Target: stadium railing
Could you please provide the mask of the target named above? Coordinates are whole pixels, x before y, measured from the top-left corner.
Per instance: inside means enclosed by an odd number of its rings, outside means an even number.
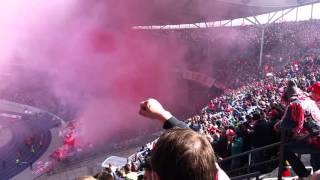
[[[279,167],[277,176],[279,180],[283,179],[282,178],[282,173],[284,169],[284,149],[287,144],[288,144],[287,139],[288,139],[287,134],[288,130],[282,129],[281,132],[281,138],[280,142],[279,142],[262,147],[258,148],[248,151],[232,156],[225,158],[218,163],[220,163],[225,161],[229,161],[243,156],[248,155],[249,161],[248,165],[243,167],[231,170],[226,172],[228,175],[237,172],[245,171],[248,173],[239,176],[235,176],[230,178],[232,180],[244,179],[248,178],[254,178],[254,176],[257,180],[261,174],[260,172],[250,172],[251,168],[254,167],[269,164],[267,163],[277,162],[278,160],[278,167]],[[274,147],[278,147],[279,146],[280,148],[279,153],[279,157],[264,161],[263,161],[256,163],[251,163],[251,155],[254,153],[260,152]],[[303,141],[313,135],[309,135],[299,140],[299,141]],[[299,157],[301,157],[301,154],[298,154]]]

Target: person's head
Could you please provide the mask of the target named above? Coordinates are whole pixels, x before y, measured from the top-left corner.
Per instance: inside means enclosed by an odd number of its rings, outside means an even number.
[[[297,86],[295,80],[290,80],[289,79],[288,84],[283,95],[282,99],[286,102],[290,102],[295,99],[295,98],[299,96],[298,95],[300,90]]]
[[[127,163],[124,167],[124,170],[126,174],[131,172],[131,168],[130,164]]]
[[[123,168],[119,169],[116,169],[116,172],[115,172],[117,176],[121,177],[122,179],[124,177],[125,173]]]
[[[253,119],[255,121],[262,119],[261,118],[261,113],[257,111],[256,110],[253,114],[252,120]]]
[[[137,166],[132,160],[131,165],[131,171],[133,172],[137,172],[138,167]]]
[[[109,173],[105,172],[101,172],[98,176],[97,179],[100,180],[113,180],[113,176]]]
[[[320,101],[320,83],[319,81],[315,83],[307,89],[312,92],[309,94],[312,96],[310,97],[316,101]]]
[[[235,131],[232,129],[227,129],[226,132],[226,136],[228,141],[233,141],[236,135]]]
[[[217,169],[215,163],[215,159],[214,152],[211,145],[208,141],[204,136],[193,131],[189,129],[179,129],[175,128],[169,130],[162,135],[157,142],[152,152],[151,161],[152,169],[157,175],[160,180],[173,180],[177,179],[190,180],[197,179],[206,180],[210,180],[214,179],[217,172]]]

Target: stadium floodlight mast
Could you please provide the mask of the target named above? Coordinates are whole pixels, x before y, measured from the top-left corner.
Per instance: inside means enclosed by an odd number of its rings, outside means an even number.
[[[260,47],[259,62],[259,66],[257,67],[261,68],[263,59],[264,40],[265,38],[265,29],[271,24],[276,22],[281,19],[285,16],[291,12],[295,9],[297,9],[297,7],[295,7],[290,9],[284,13],[283,13],[277,18],[273,20],[273,19],[276,15],[279,12],[274,12],[273,15],[268,17],[268,20],[266,24],[260,23],[260,22],[256,16],[251,16],[253,17],[255,21],[252,20],[247,17],[243,18],[250,22],[254,25],[255,25],[261,28],[261,38]]]
[[[221,20],[217,21],[211,21],[209,22],[205,20],[207,19],[203,19],[198,23],[186,24],[172,25],[152,26],[147,28],[147,26],[136,26],[132,28],[137,29],[182,29],[187,28],[185,29],[202,28],[218,27],[229,26],[233,26],[233,22],[236,20],[242,19],[242,24],[247,25],[252,25],[256,26],[261,29],[260,46],[260,51],[258,65],[259,68],[262,68],[265,34],[265,30],[270,24],[275,23],[282,19],[282,20],[287,21],[298,21],[300,16],[298,14],[306,14],[305,9],[300,13],[300,8],[304,6],[310,5],[310,19],[314,19],[314,15],[314,11],[320,10],[320,7],[315,5],[320,5],[320,0],[309,2],[301,1],[290,8],[259,15],[252,11],[250,16],[240,18],[236,19]],[[208,52],[210,52],[210,44],[208,39]],[[320,16],[318,14],[315,18],[319,20]],[[235,26],[238,26],[239,21],[238,20]],[[282,8],[280,6],[274,8]],[[250,22],[245,24],[245,21]],[[292,19],[290,20],[284,20],[286,19]],[[294,11],[296,13],[291,13]]]

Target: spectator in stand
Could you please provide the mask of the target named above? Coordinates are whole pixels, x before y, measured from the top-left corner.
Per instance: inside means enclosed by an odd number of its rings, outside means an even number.
[[[124,167],[125,175],[126,178],[133,180],[137,180],[138,175],[137,174],[135,171],[132,171],[132,168],[130,164],[126,164]]]
[[[243,147],[244,143],[243,142],[243,138],[240,132],[239,131],[237,132],[232,133],[231,138],[232,136],[231,145],[231,155],[233,156],[241,153],[242,151],[243,153]],[[240,167],[241,163],[241,157],[240,157],[232,160],[231,165],[231,169],[236,169]]]
[[[319,134],[320,126],[320,111],[317,105],[320,101],[320,82],[317,82],[310,87],[311,93],[310,97],[307,97],[297,86],[294,81],[289,81],[288,86],[284,95],[284,99],[288,102],[288,106],[282,119],[276,126],[277,129],[280,123],[281,128],[289,129],[292,133],[291,142],[287,146],[284,153],[286,160],[288,160],[293,169],[297,174],[300,178],[309,177],[311,176],[309,171],[305,167],[298,157],[293,153],[306,153],[311,154],[310,162],[315,172],[320,168],[320,138]]]
[[[103,172],[99,174],[97,178],[99,180],[114,180],[113,176],[110,174],[106,172]]]
[[[252,144],[253,148],[258,148],[274,143],[274,138],[273,134],[276,134],[272,127],[272,124],[268,121],[267,120],[265,116],[261,116],[259,112],[256,112],[253,116],[254,124],[252,138]],[[271,159],[272,154],[269,149],[265,151],[261,151],[254,153],[252,158],[255,163],[257,163]],[[266,165],[256,166],[255,168],[260,171],[263,172],[268,172],[268,171],[270,167],[270,163]],[[268,136],[265,135],[270,135]]]
[[[182,179],[186,180],[190,179],[200,179],[204,180],[221,179],[225,180],[229,179],[225,173],[221,170],[215,161],[214,152],[211,145],[205,137],[189,129],[187,125],[183,122],[178,120],[172,116],[170,112],[166,111],[159,102],[154,99],[149,99],[149,100],[142,102],[140,106],[140,114],[146,117],[159,120],[163,123],[163,127],[170,130],[167,131],[160,137],[152,151],[151,161],[152,169],[155,174],[156,179],[165,180]]]
[[[187,180],[198,179],[208,180],[215,179],[217,172],[217,168],[215,164],[215,159],[213,150],[210,144],[205,137],[189,129],[173,128],[166,132],[160,137],[152,151],[152,166],[154,171],[156,172],[160,179],[166,180],[167,179],[183,179]]]
[[[289,79],[296,79],[298,87],[305,91],[309,85],[314,83],[320,80],[320,74],[319,70],[320,60],[320,43],[319,39],[314,37],[319,36],[320,21],[315,22],[311,22],[285,23],[272,25],[266,29],[265,54],[262,69],[258,67],[257,59],[259,51],[244,55],[242,50],[240,56],[236,53],[229,54],[224,57],[215,57],[219,59],[228,59],[225,64],[214,64],[222,70],[213,75],[219,79],[224,80],[224,85],[228,87],[238,89],[226,89],[224,94],[209,101],[208,106],[201,111],[201,116],[197,115],[187,120],[188,127],[200,133],[203,133],[209,141],[213,141],[214,149],[219,156],[227,157],[239,152],[232,151],[232,144],[228,149],[228,139],[225,132],[232,127],[238,137],[243,137],[243,146],[242,151],[247,151],[253,148],[261,147],[279,141],[279,133],[275,133],[272,128],[283,116],[287,103],[281,99],[285,87]],[[242,29],[233,29],[229,31],[238,31],[244,35],[238,38],[250,39],[253,48],[258,45],[260,40],[255,27],[242,27]],[[266,159],[270,159],[277,154],[279,148],[274,148],[263,153],[261,160]],[[199,41],[208,39],[200,36],[204,34],[193,31],[195,37],[187,38],[188,33],[183,33],[182,38]],[[211,43],[222,42],[216,37],[211,37]],[[248,162],[248,156],[243,156],[242,161]],[[259,119],[253,117],[255,113],[259,114]],[[294,37],[295,33],[299,34],[299,38]],[[262,167],[257,170],[264,170],[268,169]],[[260,160],[253,158],[254,161],[260,162]],[[315,147],[317,142],[312,140]],[[223,30],[224,33],[230,30]],[[266,132],[269,136],[265,137]],[[252,171],[251,167],[248,172]]]
[[[231,142],[233,138],[234,132],[234,130],[230,129],[228,129],[223,133],[217,142],[213,144],[213,146],[215,150],[218,157],[218,159],[222,160],[224,158],[231,156]],[[222,163],[221,166],[224,170],[230,170],[231,166],[231,161],[226,161]]]

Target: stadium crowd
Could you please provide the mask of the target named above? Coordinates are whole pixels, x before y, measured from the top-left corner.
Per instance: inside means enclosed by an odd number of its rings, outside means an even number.
[[[285,122],[290,108],[294,108],[298,104],[298,110],[302,110],[302,114],[308,111],[299,106],[306,99],[313,101],[318,101],[315,95],[319,90],[320,73],[319,69],[320,63],[320,49],[318,37],[319,21],[306,21],[275,24],[270,25],[266,30],[264,61],[261,68],[257,68],[258,50],[260,39],[259,32],[255,26],[250,26],[235,28],[218,28],[208,31],[220,31],[224,33],[234,31],[250,45],[252,52],[245,52],[237,51],[231,54],[229,58],[233,59],[223,66],[227,66],[224,73],[229,75],[226,81],[231,89],[226,89],[224,94],[209,101],[208,105],[201,110],[200,114],[192,117],[183,122],[177,121],[174,125],[184,128],[189,128],[205,137],[214,149],[215,155],[222,169],[227,172],[238,168],[245,167],[251,163],[257,163],[279,157],[278,147],[254,153],[250,162],[248,156],[241,157],[226,161],[222,159],[253,149],[265,146],[280,141],[280,123]],[[144,171],[146,179],[150,178],[152,168],[157,165],[152,162],[155,156],[152,148],[157,147],[158,142],[153,142],[142,147],[140,151],[130,158],[130,162],[125,166],[113,171],[111,166],[94,177],[102,180],[101,176],[108,175],[110,179],[125,178],[134,179],[143,178],[138,173]],[[191,36],[189,29],[178,33],[187,41],[199,42],[208,37],[204,30],[193,30]],[[278,161],[250,167],[249,172],[258,171],[262,173],[269,173],[278,166]],[[295,162],[294,157],[284,156],[289,161],[300,178],[310,177],[310,172],[304,172]],[[314,171],[320,170],[320,153],[311,156],[311,165]],[[319,138],[316,137],[299,146],[312,145],[319,152]],[[222,36],[216,35],[210,41],[217,43]],[[247,171],[239,171],[228,175],[241,175]],[[167,171],[155,168],[155,171],[160,174]],[[296,138],[293,132],[292,141]],[[168,132],[160,137],[160,141]],[[163,128],[167,129],[165,121]],[[308,93],[311,93],[310,99]],[[316,126],[320,127],[318,122]],[[303,153],[311,153],[307,151]]]
[[[319,53],[319,30],[320,24],[319,20],[309,20],[311,21],[274,23],[265,27],[265,31],[263,52],[262,71],[259,67],[259,63],[261,36],[261,28],[257,26],[222,27],[216,28],[195,29],[175,30],[160,30],[153,33],[163,34],[164,38],[169,35],[178,36],[178,39],[188,47],[188,54],[186,59],[190,64],[189,69],[200,72],[206,71],[206,66],[214,66],[211,75],[226,86],[233,89],[247,84],[247,82],[262,77],[263,72],[267,72],[280,71],[287,62],[303,59],[306,54],[314,55]]]
[[[163,166],[172,167],[159,159],[154,160],[158,155],[151,151],[157,151],[160,155],[162,150],[156,147],[161,142],[170,139],[170,135],[183,137],[189,134],[193,138],[184,138],[187,145],[194,138],[201,141],[204,137],[210,144],[210,148],[205,142],[199,145],[213,154],[201,159],[211,160],[220,164],[211,164],[207,162],[201,162],[209,164],[212,171],[207,174],[201,173],[200,179],[207,179],[203,177],[218,177],[219,172],[227,171],[247,166],[250,162],[248,156],[226,161],[222,159],[280,141],[280,134],[277,126],[287,112],[287,107],[291,102],[292,96],[300,96],[313,91],[312,85],[320,80],[320,60],[319,21],[306,21],[302,22],[279,23],[270,25],[265,29],[264,54],[262,68],[258,68],[259,49],[261,41],[259,28],[252,26],[217,28],[206,30],[201,29],[197,30],[170,31],[163,33],[179,33],[180,40],[193,45],[199,49],[191,53],[198,54],[204,59],[213,57],[209,54],[214,54],[216,59],[223,59],[214,62],[217,68],[213,75],[217,80],[221,79],[225,85],[230,88],[225,90],[224,95],[211,99],[206,107],[202,109],[200,113],[182,122],[177,120],[169,126],[167,122],[170,118],[165,118],[164,127],[167,131],[160,138],[158,142],[154,142],[142,147],[140,151],[131,158],[129,163],[122,167],[115,167],[111,165],[93,177],[97,179],[138,179],[143,177],[140,172],[144,172],[144,179],[153,179],[153,169],[163,179],[171,179],[165,174],[186,179],[179,174],[158,166],[163,162]],[[56,99],[45,90],[39,91],[24,89],[2,90],[0,96],[9,100],[39,107],[53,113],[67,117],[66,119],[71,119],[72,112],[64,112],[68,108]],[[276,158],[278,154],[278,147],[253,154],[251,162],[255,163]],[[259,171],[266,174],[278,166],[277,162],[253,167],[248,171]],[[204,46],[215,47],[221,45],[221,41],[228,50],[232,49],[232,53],[228,52],[218,52],[219,48],[210,52],[204,52]],[[320,160],[319,156],[313,156],[311,164],[315,171],[320,169]],[[200,57],[191,55],[190,66],[198,67],[192,63],[204,63],[197,59]],[[32,154],[34,150],[33,140],[25,140]],[[230,45],[225,34],[234,34],[230,37],[237,43]],[[241,175],[244,171],[228,174],[231,175]],[[177,147],[191,148],[180,145],[173,140],[172,144],[177,143]],[[296,85],[300,90],[290,92]],[[175,126],[185,129],[183,131],[176,130]],[[38,146],[42,146],[42,141],[38,141]],[[142,110],[151,110],[145,106]],[[288,87],[288,82],[294,84]],[[38,97],[53,97],[51,98],[36,98]],[[183,167],[191,169],[197,167],[191,167]],[[31,95],[25,95],[28,91]],[[150,117],[150,113],[144,116]],[[320,146],[316,142],[314,146]],[[155,146],[157,150],[152,150]],[[195,173],[198,169],[193,169]],[[219,175],[225,177],[223,173]]]

